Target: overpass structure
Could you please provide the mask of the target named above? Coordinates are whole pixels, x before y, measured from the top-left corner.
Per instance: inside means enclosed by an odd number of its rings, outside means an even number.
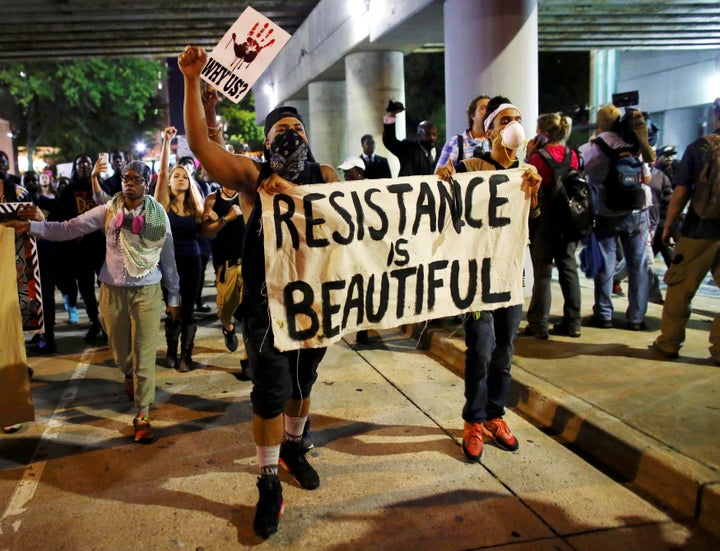
[[[173,2],[166,0],[2,0],[4,29],[0,36],[0,60],[7,61],[150,55],[173,58],[188,42],[212,47],[246,6],[251,5],[294,35],[255,88],[258,121],[278,102],[294,103],[306,114],[314,150],[329,162],[337,163],[348,153],[357,152],[361,134],[382,132],[381,115],[389,97],[404,100],[404,55],[413,52],[445,50],[446,127],[451,135],[464,130],[466,105],[477,93],[502,94],[511,98],[523,111],[528,135],[534,130],[538,96],[537,51],[560,50],[593,51],[591,104],[604,104],[614,90],[640,89],[644,109],[660,114],[668,110],[680,110],[666,128],[678,128],[673,136],[680,145],[699,132],[702,126],[702,107],[720,92],[720,6],[712,0],[453,0],[220,0]],[[689,117],[693,123],[681,125]]]

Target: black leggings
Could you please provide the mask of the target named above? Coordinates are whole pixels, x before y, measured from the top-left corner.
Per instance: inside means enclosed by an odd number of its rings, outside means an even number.
[[[201,261],[199,255],[185,256],[177,254],[175,258],[179,279],[180,294],[181,302],[180,315],[181,321],[184,326],[195,322],[194,311],[195,303],[195,299],[199,289],[201,274]]]

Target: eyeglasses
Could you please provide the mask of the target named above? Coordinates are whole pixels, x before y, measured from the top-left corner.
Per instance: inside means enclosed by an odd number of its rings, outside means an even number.
[[[127,175],[123,175],[122,178],[122,182],[131,182],[139,186],[139,185],[143,185],[145,183],[145,179],[144,178],[139,176],[135,176],[135,177]]]

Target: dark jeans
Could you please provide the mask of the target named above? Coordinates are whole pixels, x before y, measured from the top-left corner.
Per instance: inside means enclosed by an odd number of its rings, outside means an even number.
[[[243,322],[246,349],[253,372],[253,388],[251,394],[251,399],[254,414],[265,419],[271,419],[283,413],[290,398],[298,400],[309,398],[312,388],[317,378],[317,369],[326,352],[326,348],[305,349],[281,352],[275,348],[272,332],[264,321],[256,318],[245,318]]]
[[[479,313],[479,320],[473,312],[467,316],[464,324],[466,337],[465,388],[465,403],[462,414],[464,420],[470,422],[479,422],[504,416],[504,407],[509,393],[511,381],[510,369],[514,350],[513,342],[522,316],[522,305],[517,305]]]
[[[550,221],[542,221],[533,238],[530,248],[533,266],[534,280],[532,296],[528,310],[527,319],[532,329],[536,332],[546,333],[548,329],[548,321],[551,305],[551,283],[553,260],[558,271],[558,277],[564,301],[562,322],[570,329],[580,329],[581,323],[581,298],[576,257],[577,241],[570,241],[560,236],[553,229]]]

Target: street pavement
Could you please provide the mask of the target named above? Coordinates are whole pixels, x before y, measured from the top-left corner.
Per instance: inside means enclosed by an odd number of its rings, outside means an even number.
[[[197,369],[185,374],[163,368],[164,347],[158,348],[157,399],[151,415],[158,439],[146,446],[131,443],[133,409],[107,348],[86,348],[81,338],[85,329],[67,325],[61,309],[58,313],[59,353],[28,358],[35,371],[32,387],[37,419],[14,434],[0,435],[0,550],[217,550],[246,548],[336,550],[394,549],[433,550],[492,549],[513,550],[717,549],[718,423],[718,368],[707,360],[707,316],[695,316],[681,359],[671,363],[651,357],[647,347],[658,325],[659,307],[651,307],[648,332],[584,328],[581,339],[520,337],[516,342],[513,406],[505,417],[521,443],[518,452],[507,452],[487,443],[480,465],[464,461],[462,451],[462,330],[449,324],[371,333],[371,344],[359,347],[352,336],[329,349],[313,394],[312,430],[315,446],[309,457],[323,480],[317,491],[303,491],[287,473],[281,473],[286,507],[279,532],[266,541],[255,536],[251,528],[257,494],[249,383],[238,380],[240,352],[226,352],[219,324],[212,313],[203,319],[196,344]],[[593,447],[609,449],[608,454],[591,454]],[[654,478],[664,490],[652,490]],[[717,312],[717,304],[702,306]]]

